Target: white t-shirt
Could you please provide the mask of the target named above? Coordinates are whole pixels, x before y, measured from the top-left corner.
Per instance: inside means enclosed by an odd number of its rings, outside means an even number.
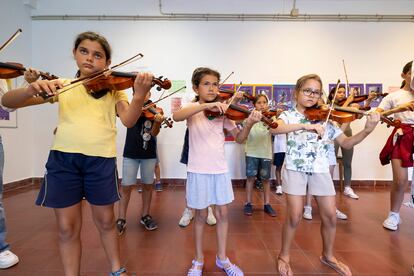
[[[286,146],[287,140],[286,134],[278,134],[274,136],[273,153],[282,153],[286,152],[287,144]]]
[[[5,93],[9,90],[8,87],[6,80],[2,79],[0,79],[0,107],[4,110],[10,112],[14,111],[16,109],[11,109],[3,106],[2,102],[2,98]]]
[[[285,165],[288,170],[313,173],[329,173],[329,152],[332,145],[332,141],[342,133],[341,129],[328,121],[324,135],[321,140],[316,133],[304,130],[300,130],[288,133],[287,136],[287,147],[285,159]],[[292,110],[284,111],[279,117],[279,119],[283,120],[285,124],[311,124],[311,122],[305,118],[306,117],[295,109],[290,109]]]
[[[401,89],[399,90],[391,93],[385,97],[383,99],[379,105],[378,108],[385,110],[388,110],[396,107],[400,105],[405,104],[409,102],[414,101],[414,92],[409,91]],[[403,111],[405,112],[394,113],[393,115],[395,119],[399,119],[402,123],[409,124],[414,124],[414,112],[412,111]]]
[[[187,168],[188,172],[203,174],[219,174],[226,173],[228,170],[226,159],[225,160],[224,147],[225,137],[223,129],[225,128],[230,131],[237,127],[234,122],[224,117],[215,118],[210,121],[204,114],[204,112],[198,112],[187,119],[187,124],[189,131],[189,156]],[[199,105],[199,102],[186,104],[186,106]]]

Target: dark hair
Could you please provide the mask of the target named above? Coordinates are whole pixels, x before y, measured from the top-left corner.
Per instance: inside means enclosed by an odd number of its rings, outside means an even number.
[[[413,61],[411,61],[407,63],[403,68],[402,73],[407,74],[410,70],[411,72],[412,66]]]
[[[336,84],[330,91],[328,97],[328,101],[331,102],[332,102],[333,97],[336,89]],[[339,90],[341,88],[347,89],[346,88],[344,84],[339,84],[338,89]]]
[[[191,81],[192,81],[192,85],[198,87],[200,83],[202,78],[206,75],[212,75],[217,77],[218,81],[220,81],[220,74],[219,72],[209,68],[205,67],[199,67],[194,70]]]
[[[254,106],[260,98],[263,97],[266,99],[266,102],[269,102],[268,98],[266,94],[259,94],[254,98],[253,103]]]
[[[74,44],[74,50],[77,50],[78,47],[82,41],[87,40],[95,41],[99,43],[102,47],[105,53],[106,59],[107,60],[111,59],[111,55],[112,51],[110,46],[106,38],[99,34],[95,32],[88,31],[86,32],[80,33],[76,38]],[[78,71],[76,75],[76,77],[80,77],[80,71]]]
[[[401,85],[400,88],[400,89],[404,88],[406,84],[405,80],[403,80]]]

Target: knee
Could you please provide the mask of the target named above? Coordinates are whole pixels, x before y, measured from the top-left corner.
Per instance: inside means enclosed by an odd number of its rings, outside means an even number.
[[[95,224],[98,229],[100,232],[104,232],[111,231],[115,226],[115,222],[113,217],[105,217],[103,218],[96,218],[95,220]]]
[[[228,220],[228,210],[227,206],[216,206],[215,208],[215,212],[216,218],[218,222],[227,222]]]
[[[296,214],[289,214],[287,218],[287,222],[290,227],[295,228],[297,227],[300,222],[302,215],[303,214],[300,213]]]
[[[332,213],[334,214],[325,215],[321,216],[322,223],[325,227],[334,228],[336,227],[337,220],[336,215],[336,213]]]
[[[76,223],[71,224],[67,223],[69,224],[64,224],[58,225],[58,233],[59,241],[62,242],[67,242],[79,238],[80,234],[80,225],[79,225]]]

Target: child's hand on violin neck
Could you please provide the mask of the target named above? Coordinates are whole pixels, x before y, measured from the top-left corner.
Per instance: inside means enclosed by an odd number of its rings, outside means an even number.
[[[323,136],[325,132],[325,127],[321,124],[304,124],[304,130],[305,130],[317,133],[319,137],[323,137]]]
[[[40,76],[40,72],[38,70],[31,68],[30,68],[24,72],[24,79],[29,83],[31,83],[37,80]]]
[[[261,112],[256,110],[253,110],[250,114],[248,118],[247,117],[247,122],[253,124],[257,123],[257,122],[261,121],[262,117],[263,116]]]
[[[147,93],[148,93],[152,85],[152,83],[154,76],[150,73],[147,72],[143,73],[138,73],[136,76],[134,83],[134,89],[135,93],[134,94],[134,98],[140,99],[144,100]]]
[[[47,98],[53,96],[57,94],[57,90],[63,87],[63,84],[61,80],[58,79],[50,81],[46,80],[38,80],[30,84],[27,90],[30,96],[34,97],[41,96],[44,98]]]
[[[365,126],[365,130],[369,131],[369,132],[373,131],[380,120],[380,113],[375,111],[376,112],[372,112],[367,115],[367,120]]]

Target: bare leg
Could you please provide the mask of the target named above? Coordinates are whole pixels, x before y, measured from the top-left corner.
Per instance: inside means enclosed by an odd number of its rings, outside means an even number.
[[[58,208],[54,209],[55,214],[57,222],[58,230],[59,246],[61,258],[63,264],[64,272],[65,276],[80,276],[81,247],[80,233],[82,224],[82,214],[81,203],[77,204],[66,208]]]
[[[262,181],[263,185],[264,197],[264,204],[269,204],[270,198],[270,181],[267,179]]]
[[[151,201],[152,197],[153,185],[145,184],[143,184],[142,202],[143,204],[142,211],[142,215],[143,217],[149,214]]]
[[[157,162],[154,169],[155,177],[155,183],[159,183],[160,181],[160,166],[159,162]]]
[[[217,205],[215,209],[215,213],[217,221],[216,230],[217,236],[218,252],[217,256],[218,256],[220,260],[226,260],[227,257],[226,254],[227,237],[228,233],[228,205],[220,205],[222,206]]]
[[[126,219],[126,215],[128,206],[129,204],[131,191],[135,186],[136,185],[123,186],[121,185],[120,193],[121,197],[118,208],[118,218],[122,219]]]
[[[101,242],[103,246],[108,259],[111,265],[111,270],[116,271],[121,268],[120,255],[119,241],[115,226],[114,207],[114,203],[109,205],[99,206],[95,205],[91,205],[92,212],[92,216],[95,224],[100,234]],[[127,275],[124,272],[123,275]]]
[[[321,217],[321,234],[323,242],[323,256],[330,260],[333,258],[333,247],[335,239],[336,229],[336,220],[337,222],[336,213],[336,207],[335,196],[315,196],[319,208],[319,212]]]
[[[256,178],[257,177],[247,177],[246,184],[246,201],[247,203],[251,203],[252,201],[252,197],[253,185]]]
[[[391,211],[397,213],[399,213],[400,208],[404,198],[404,192],[405,188],[408,184],[408,169],[401,166],[401,160],[397,159],[393,159],[391,160],[393,175],[393,182],[390,195],[391,207]]]
[[[203,263],[204,262],[203,247],[203,230],[207,214],[207,209],[198,210],[200,209],[195,209],[195,216],[194,231],[196,250],[196,261]]]

